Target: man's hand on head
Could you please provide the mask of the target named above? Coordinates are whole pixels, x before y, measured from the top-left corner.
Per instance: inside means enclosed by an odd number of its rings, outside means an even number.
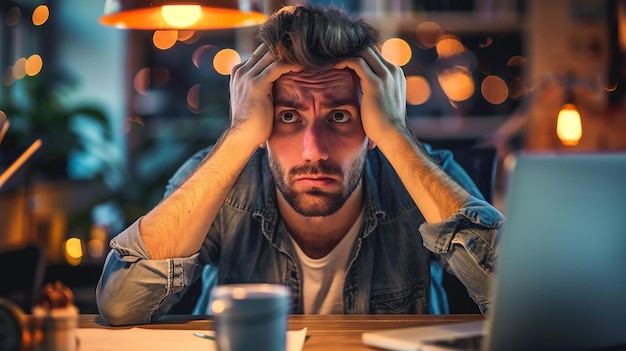
[[[274,110],[272,98],[272,91],[273,83],[285,73],[299,71],[299,67],[279,64],[269,51],[266,44],[262,43],[253,53],[249,59],[233,68],[231,73],[230,90],[230,97],[231,115],[230,128],[242,131],[246,134],[245,140],[249,141],[254,145],[259,145],[269,138],[272,131]]]
[[[385,60],[377,49],[370,47],[357,57],[344,60],[336,64],[333,68],[351,68],[359,78],[362,92],[361,109],[361,118],[364,130],[369,138],[378,145],[387,138],[394,138],[395,132],[406,132],[407,128],[405,120],[406,112],[406,79],[401,68]]]

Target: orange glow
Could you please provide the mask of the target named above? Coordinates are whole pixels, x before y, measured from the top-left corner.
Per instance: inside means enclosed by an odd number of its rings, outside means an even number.
[[[43,62],[41,56],[37,54],[34,54],[29,57],[26,61],[25,66],[25,73],[29,76],[34,76],[38,74],[41,70],[43,65]]]
[[[235,9],[201,6],[200,14],[194,23],[184,26],[180,26],[176,23],[169,23],[164,17],[160,6],[153,6],[155,7],[143,8],[106,14],[100,18],[100,23],[106,25],[128,29],[159,30],[170,29],[177,29],[181,28],[199,30],[222,29],[252,26],[261,24],[266,21],[267,16],[261,12],[249,11],[240,11]]]
[[[221,301],[213,301],[211,305],[211,309],[214,314],[219,314],[225,311],[225,306],[223,302]]]
[[[508,95],[508,87],[504,80],[497,76],[491,75],[486,77],[483,81],[481,85],[481,92],[486,101],[490,103],[495,105],[503,103],[507,99]]]
[[[511,57],[507,62],[507,71],[509,75],[513,78],[519,78],[524,76],[524,70],[528,62],[528,59],[522,56],[516,56]]]
[[[200,86],[201,85],[197,84],[190,88],[187,94],[187,104],[188,108],[191,112],[196,113],[199,111],[200,105]]]
[[[524,97],[529,93],[530,89],[524,80],[520,78],[514,78],[509,84],[509,97],[514,100],[520,100]]]
[[[437,53],[440,58],[447,58],[459,55],[465,53],[466,49],[459,39],[454,36],[450,35],[445,35],[440,38],[436,45],[436,49]]]
[[[202,13],[201,6],[199,5],[165,5],[161,7],[161,13],[163,18],[167,24],[173,27],[178,28],[186,28],[191,26],[195,24],[199,19]]]
[[[199,40],[200,40],[202,35],[200,31],[193,31],[186,30],[182,31],[179,31],[179,35],[178,40],[186,44],[191,44],[195,43]]]
[[[192,57],[192,61],[196,68],[211,67],[212,63],[211,63],[214,58],[215,54],[219,49],[215,46],[211,45],[203,45],[194,50]]]
[[[179,30],[177,34],[177,40],[182,42],[186,42],[196,35],[196,31],[190,30]]]
[[[563,106],[558,115],[557,120],[557,125],[556,129],[557,135],[563,144],[567,146],[574,146],[578,144],[582,136],[582,127],[580,115],[574,104],[568,103]]]
[[[381,52],[383,57],[388,61],[398,66],[403,66],[408,63],[412,56],[412,51],[408,43],[404,40],[400,38],[391,38],[384,42],[382,48]]]
[[[453,70],[447,70],[438,75],[438,80],[442,89],[448,98],[453,101],[464,101],[470,98],[473,94],[475,90],[475,85],[468,68],[462,67],[457,67]]]
[[[13,73],[13,66],[9,66],[3,71],[2,76],[2,81],[3,85],[7,86],[11,86],[15,81],[15,77]]]
[[[153,43],[155,47],[162,50],[166,50],[170,48],[177,42],[178,38],[178,34],[176,30],[156,30],[153,35]]]
[[[25,68],[27,60],[24,57],[17,59],[13,67],[13,75],[17,80],[24,78],[26,75]]]
[[[47,22],[47,21],[49,17],[49,10],[47,6],[45,5],[40,5],[34,9],[32,16],[32,23],[36,26],[40,26]]]
[[[12,175],[16,171],[41,147],[42,143],[41,139],[37,139],[30,145],[28,149],[23,152],[11,165],[0,174],[0,188]]]
[[[77,238],[69,238],[65,243],[65,256],[68,263],[75,266],[79,264],[83,257],[82,241]]]
[[[238,52],[232,49],[221,49],[215,56],[213,60],[213,66],[217,72],[223,75],[229,75],[233,67],[241,62],[241,58]]]
[[[482,48],[486,48],[490,46],[493,42],[493,38],[487,36],[484,42],[479,44],[478,47]]]
[[[408,76],[406,79],[406,84],[407,94],[406,98],[408,103],[412,105],[419,105],[425,103],[430,98],[431,94],[431,90],[430,86],[428,82],[424,77],[418,76]]]
[[[150,68],[141,68],[137,73],[134,78],[133,85],[136,92],[142,95],[148,95],[149,86],[150,80],[149,76],[150,74]]]
[[[417,41],[420,46],[425,49],[429,49],[435,47],[438,39],[441,35],[443,31],[441,26],[434,22],[426,21],[419,24],[416,28]]]

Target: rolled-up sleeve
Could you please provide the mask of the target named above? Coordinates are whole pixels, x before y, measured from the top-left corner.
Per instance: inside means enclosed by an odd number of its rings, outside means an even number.
[[[468,202],[455,214],[446,220],[438,223],[423,223],[419,229],[423,239],[424,246],[432,252],[438,254],[449,272],[455,275],[466,287],[470,296],[477,302],[482,312],[486,312],[491,302],[491,289],[495,275],[495,266],[497,259],[497,244],[499,229],[504,220],[504,216],[490,204],[471,195]]]
[[[182,258],[173,258],[161,260],[150,260],[142,241],[139,229],[140,218],[110,241],[111,249],[106,258],[101,276],[96,289],[97,306],[100,314],[106,322],[112,325],[126,325],[150,323],[167,312],[180,298],[186,289],[193,281],[198,259],[198,254]]]

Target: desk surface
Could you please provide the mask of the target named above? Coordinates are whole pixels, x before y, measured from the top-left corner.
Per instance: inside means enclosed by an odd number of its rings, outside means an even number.
[[[407,327],[469,321],[483,319],[483,315],[459,315],[292,315],[289,319],[289,330],[299,330],[307,326],[307,339],[302,350],[308,351],[315,350],[343,350],[347,351],[356,350],[373,350],[362,343],[361,334],[366,331]],[[143,327],[157,329],[200,329],[213,330],[213,322],[209,316],[169,315],[164,317],[154,324],[140,326]],[[112,329],[129,327],[112,327],[105,325],[98,315],[92,314],[84,314],[80,316],[79,328],[103,328]]]

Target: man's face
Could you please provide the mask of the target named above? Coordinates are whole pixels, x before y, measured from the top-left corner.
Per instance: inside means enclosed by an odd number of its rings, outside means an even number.
[[[303,216],[328,216],[339,210],[360,183],[363,171],[368,142],[360,119],[357,84],[352,71],[331,69],[322,72],[308,73],[292,73],[284,75],[275,82],[273,90],[274,112],[273,131],[266,144],[272,173],[279,191],[294,210]]]

